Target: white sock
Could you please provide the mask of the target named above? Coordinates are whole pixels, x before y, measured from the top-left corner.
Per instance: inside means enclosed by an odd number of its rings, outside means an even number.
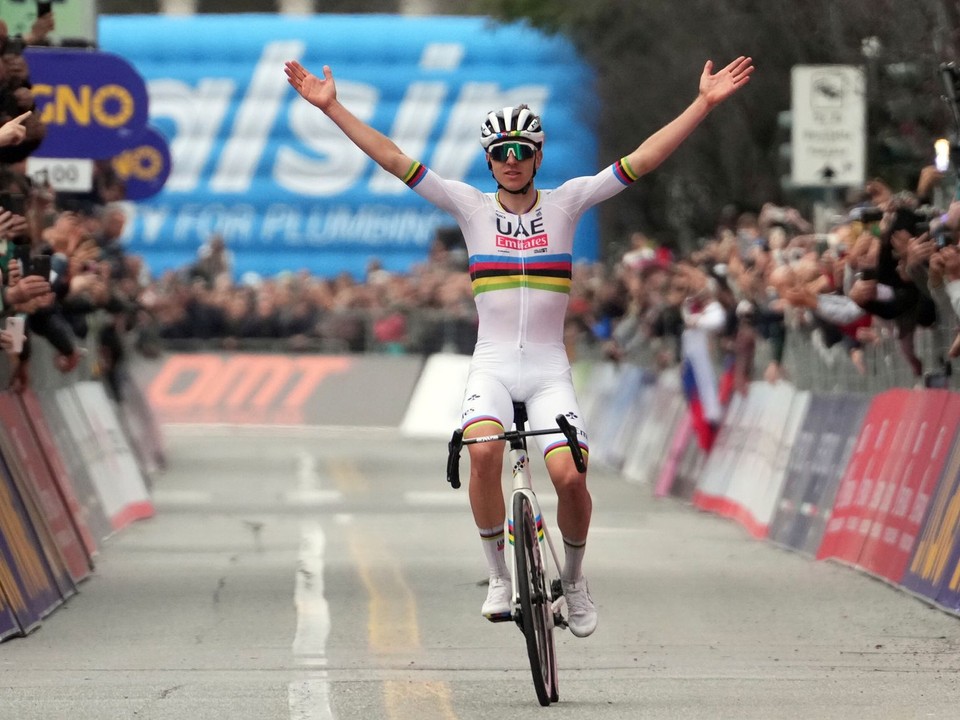
[[[491,575],[503,578],[509,577],[505,556],[505,538],[504,527],[501,525],[493,528],[478,528],[482,542],[485,556],[489,566]]]
[[[563,538],[564,550],[565,552],[564,565],[561,575],[562,582],[569,584],[579,581],[582,575],[582,563],[585,550],[586,540],[578,542]]]

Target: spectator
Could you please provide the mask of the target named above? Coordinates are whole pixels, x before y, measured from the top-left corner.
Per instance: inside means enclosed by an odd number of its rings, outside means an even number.
[[[202,279],[207,283],[208,287],[212,287],[220,276],[232,277],[234,266],[234,257],[232,252],[227,248],[225,240],[221,234],[212,234],[207,241],[198,248],[196,261],[192,268],[192,274]]]

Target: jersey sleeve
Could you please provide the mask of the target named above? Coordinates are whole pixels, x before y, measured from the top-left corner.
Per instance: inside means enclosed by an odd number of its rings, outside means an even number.
[[[557,187],[552,193],[554,201],[563,206],[572,218],[578,216],[591,207],[617,194],[635,182],[639,177],[630,166],[625,157],[594,175],[574,178]]]
[[[441,177],[418,162],[414,162],[403,181],[416,193],[437,207],[448,212],[459,221],[467,219],[481,207],[483,195],[481,191],[465,183],[446,179]]]

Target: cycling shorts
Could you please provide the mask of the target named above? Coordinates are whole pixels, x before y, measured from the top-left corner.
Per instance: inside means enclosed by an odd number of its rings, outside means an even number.
[[[584,454],[588,453],[588,440],[584,422],[574,390],[571,371],[565,347],[561,344],[527,344],[483,342],[477,344],[469,369],[462,408],[461,425],[465,432],[472,429],[480,435],[495,434],[513,425],[513,401],[526,403],[529,429],[536,430],[556,427],[556,415],[564,415],[575,428]],[[557,450],[566,449],[566,438],[559,431],[555,434],[533,436],[545,458]]]

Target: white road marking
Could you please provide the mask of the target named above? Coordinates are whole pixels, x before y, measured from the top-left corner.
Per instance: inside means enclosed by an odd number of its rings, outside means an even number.
[[[297,628],[292,650],[298,659],[305,656],[314,657],[325,657],[325,647],[330,627],[329,609],[324,593],[323,571],[324,567],[323,557],[325,545],[325,537],[318,521],[303,524],[295,590],[295,605],[297,609]]]
[[[324,506],[338,503],[342,501],[343,497],[340,492],[331,490],[315,490],[313,491],[297,491],[288,493],[284,493],[281,497],[284,503],[296,506]]]
[[[292,647],[297,664],[304,668],[304,677],[288,684],[288,704],[291,720],[335,720],[330,705],[330,687],[326,671],[321,669],[326,665],[326,644],[330,630],[330,613],[324,590],[324,564],[325,536],[319,521],[314,520],[302,524],[294,600],[297,613],[297,625]],[[298,485],[296,493],[305,497],[317,497],[323,495],[313,456],[306,452],[301,452],[298,457]]]
[[[313,455],[304,450],[299,450],[297,457],[297,487],[295,491],[283,494],[282,498],[284,502],[293,505],[320,506],[339,502],[343,499],[341,492],[334,490],[321,490],[321,480],[316,468],[316,460]]]

